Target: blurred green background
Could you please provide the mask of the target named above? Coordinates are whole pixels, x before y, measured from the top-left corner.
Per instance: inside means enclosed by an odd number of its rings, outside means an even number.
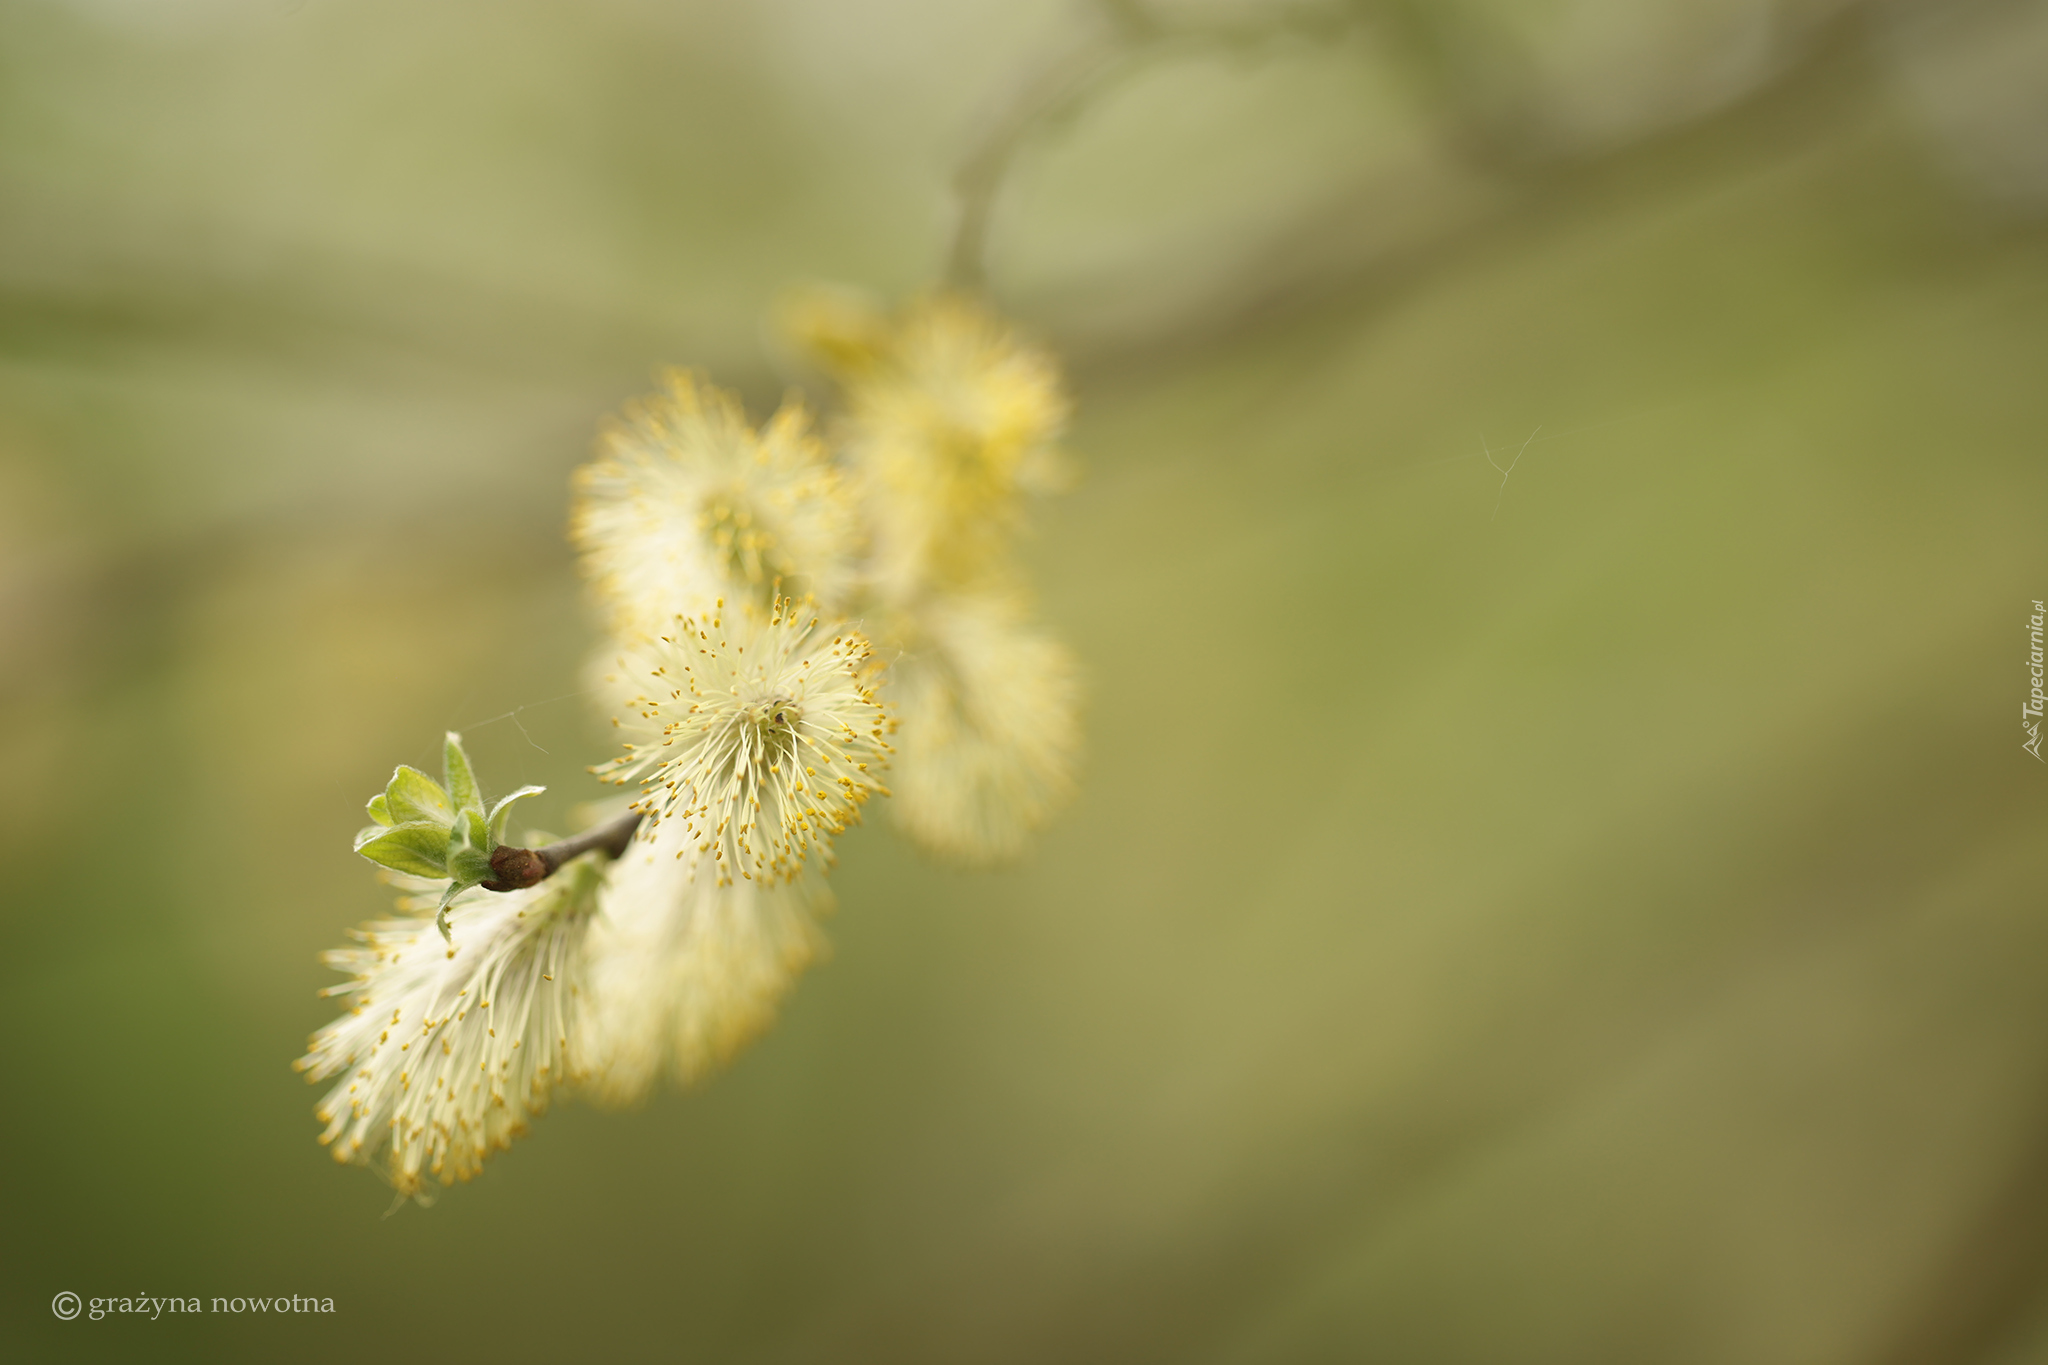
[[[391,0],[16,0],[0,9],[0,1006],[8,1079],[0,1109],[0,1352],[20,1360],[2048,1362],[2048,773],[2020,750],[2029,603],[2047,595],[2048,13],[2040,4],[1827,0],[1371,0],[1322,6],[930,0],[401,4]],[[621,1115],[565,1104],[474,1184],[386,1219],[387,1189],[327,1159],[292,1059],[327,1014],[317,953],[386,902],[348,843],[367,795],[460,727],[495,788],[540,780],[558,826],[608,744],[577,680],[595,633],[563,541],[566,479],[599,421],[667,362],[704,365],[762,412],[803,376],[762,326],[782,286],[826,278],[902,297],[947,260],[959,167],[989,175],[989,292],[1069,362],[1085,482],[1044,514],[1032,547],[1045,613],[1087,663],[1090,757],[1082,795],[1020,867],[978,875],[929,866],[879,820],[842,842],[835,958],[801,983],[778,1027],[710,1087]],[[331,1296],[335,1317],[56,1321],[51,1297]]]

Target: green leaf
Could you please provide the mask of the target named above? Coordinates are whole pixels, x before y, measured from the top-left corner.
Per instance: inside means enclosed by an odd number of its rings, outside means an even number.
[[[440,785],[418,770],[401,764],[394,772],[383,796],[387,811],[393,818],[391,823],[404,823],[430,819],[445,826],[453,821],[456,808]]]
[[[444,760],[444,773],[448,795],[458,810],[474,810],[481,816],[484,808],[479,789],[459,734],[455,732],[447,732],[445,739]]]
[[[360,831],[355,844],[355,852],[392,870],[424,877],[441,877],[447,875],[449,832],[446,826],[434,821],[413,821],[386,829],[373,826]]]
[[[451,902],[461,891],[468,889],[457,883],[451,883],[444,891],[440,899],[436,917],[436,925],[446,942],[452,946],[452,932],[448,917]]]
[[[367,811],[371,818],[381,826],[388,827],[398,822],[390,816],[387,798],[381,791],[368,802]]]
[[[493,848],[505,842],[504,831],[510,808],[516,802],[526,797],[539,794],[545,791],[545,787],[527,785],[500,799],[491,809],[487,822],[488,846]]]
[[[458,819],[453,836],[456,841],[474,849],[481,850],[487,857],[492,848],[485,818],[480,811],[465,809]]]
[[[493,874],[488,852],[474,847],[452,847],[446,861],[447,873],[457,887],[473,886],[491,878]]]

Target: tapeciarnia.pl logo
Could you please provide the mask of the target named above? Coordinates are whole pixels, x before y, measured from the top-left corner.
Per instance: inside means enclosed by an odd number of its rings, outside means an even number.
[[[2023,706],[2023,727],[2028,737],[2022,747],[2039,761],[2043,761],[2041,753],[2041,720],[2048,697],[2043,691],[2044,668],[2043,634],[2044,616],[2048,616],[2048,609],[2041,600],[2034,600],[2030,623],[2030,653],[2028,661],[2031,675],[2031,690],[2029,699]]]

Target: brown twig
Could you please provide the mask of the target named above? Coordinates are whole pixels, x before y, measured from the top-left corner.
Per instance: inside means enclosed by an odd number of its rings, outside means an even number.
[[[494,877],[480,884],[488,891],[504,892],[536,885],[571,860],[587,851],[600,850],[613,860],[622,856],[643,819],[640,812],[630,811],[580,834],[534,849],[502,845],[492,851],[490,862]]]

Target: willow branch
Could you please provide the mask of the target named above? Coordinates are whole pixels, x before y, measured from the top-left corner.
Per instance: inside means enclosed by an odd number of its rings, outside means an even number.
[[[502,845],[493,850],[489,861],[494,877],[480,884],[485,890],[505,892],[537,885],[568,862],[588,851],[601,850],[612,860],[622,857],[643,819],[640,812],[630,811],[580,834],[534,849]]]
[[[954,288],[976,292],[985,285],[987,240],[994,206],[1024,145],[1041,130],[1073,117],[1095,99],[1113,89],[1120,78],[1141,61],[1170,48],[1245,50],[1285,36],[1330,37],[1365,17],[1357,0],[1313,0],[1244,18],[1190,19],[1157,15],[1140,0],[1094,0],[1090,28],[1043,62],[987,127],[962,160],[953,178],[960,210],[948,252],[945,279]]]
[[[994,204],[1024,143],[1043,121],[1060,112],[1071,112],[1090,97],[1127,52],[1131,40],[1126,26],[1118,25],[1088,37],[1043,65],[984,132],[961,162],[953,181],[960,208],[946,262],[945,279],[954,288],[976,292],[985,283],[986,243]]]

